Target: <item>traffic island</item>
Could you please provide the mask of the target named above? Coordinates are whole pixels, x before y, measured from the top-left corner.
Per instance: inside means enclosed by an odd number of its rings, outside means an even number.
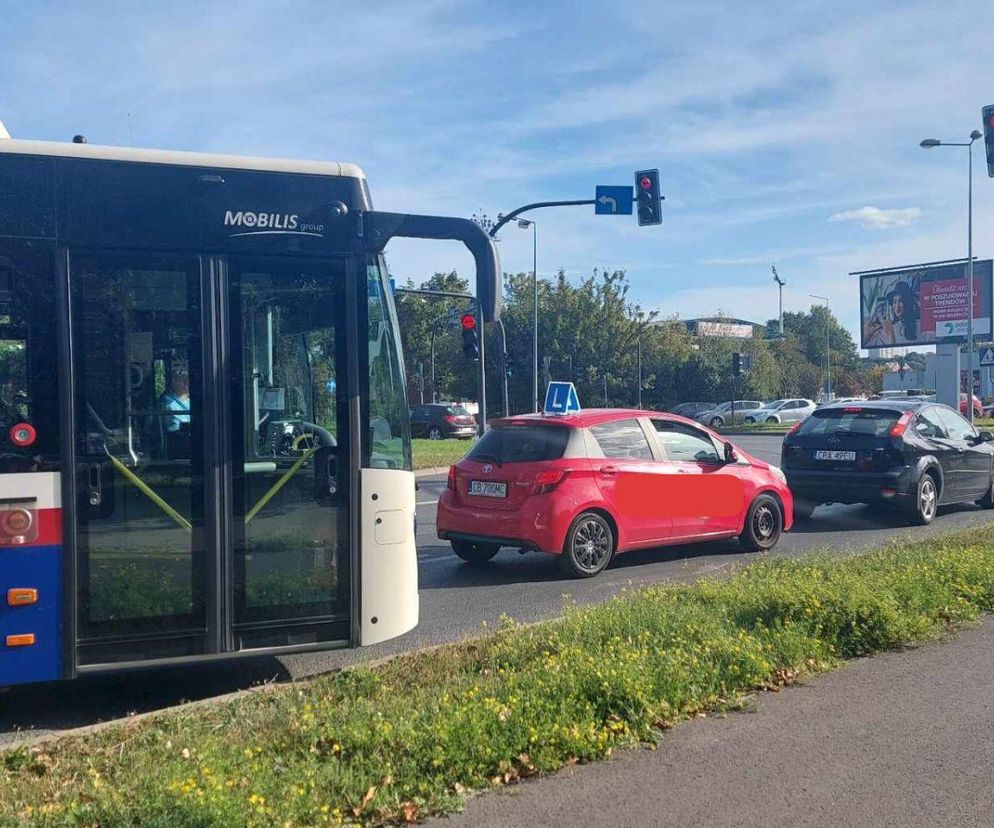
[[[476,639],[394,659],[375,668],[362,667],[217,704],[164,713],[79,736],[0,754],[0,824],[226,826],[405,822],[459,808],[467,792],[503,785],[570,764],[604,758],[618,748],[657,744],[660,733],[681,720],[709,711],[736,709],[755,690],[776,690],[849,658],[932,640],[994,608],[994,527],[920,540],[912,536],[863,556],[762,561],[727,578],[638,589],[598,606],[566,609],[562,619],[523,627],[509,620]]]

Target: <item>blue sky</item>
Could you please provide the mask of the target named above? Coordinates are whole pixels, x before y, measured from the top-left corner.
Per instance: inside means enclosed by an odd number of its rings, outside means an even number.
[[[980,106],[994,101],[994,4],[986,0],[931,2],[628,2],[309,2],[29,3],[0,0],[0,117],[15,137],[63,141],[81,131],[93,142],[185,149],[352,161],[364,166],[378,208],[468,216],[482,209],[492,216],[534,199],[591,198],[596,183],[629,184],[634,169],[659,166],[666,197],[662,227],[638,228],[633,218],[595,217],[587,206],[538,212],[539,275],[621,267],[631,274],[633,297],[652,310],[689,317],[721,311],[762,321],[776,313],[776,291],[768,267],[773,260],[787,283],[785,309],[808,308],[810,292],[830,295],[834,310],[854,332],[858,324],[858,296],[849,271],[965,255],[966,150],[921,150],[921,137],[961,140],[980,125]],[[471,261],[456,245],[396,242],[387,251],[394,274],[419,278],[454,267],[469,273]],[[982,146],[975,151],[975,253],[994,253],[994,181],[986,177]],[[502,255],[507,270],[531,269],[530,234],[513,226],[502,233]]]

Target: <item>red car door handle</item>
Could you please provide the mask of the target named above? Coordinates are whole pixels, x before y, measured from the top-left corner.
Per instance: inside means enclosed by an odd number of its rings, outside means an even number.
[[[613,466],[607,465],[609,466],[602,466],[599,470],[601,474],[605,475],[610,476],[617,474],[617,468]]]

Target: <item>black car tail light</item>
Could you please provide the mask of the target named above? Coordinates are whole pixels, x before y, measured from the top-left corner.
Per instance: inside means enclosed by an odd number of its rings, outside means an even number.
[[[903,436],[914,416],[914,412],[910,410],[904,412],[900,418],[891,426],[889,433],[891,437],[903,437]]]

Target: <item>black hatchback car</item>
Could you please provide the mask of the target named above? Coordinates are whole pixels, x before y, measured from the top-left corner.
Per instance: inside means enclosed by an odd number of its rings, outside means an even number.
[[[440,440],[444,438],[471,438],[477,434],[477,420],[464,406],[454,403],[441,403],[415,406],[410,411],[412,437],[426,437],[433,440]]]
[[[824,406],[792,428],[783,441],[781,466],[794,497],[794,514],[797,519],[809,518],[816,505],[827,503],[888,503],[900,506],[914,523],[927,524],[934,519],[939,505],[973,501],[986,508],[994,508],[994,434],[977,430],[953,408],[924,401],[882,400]]]

